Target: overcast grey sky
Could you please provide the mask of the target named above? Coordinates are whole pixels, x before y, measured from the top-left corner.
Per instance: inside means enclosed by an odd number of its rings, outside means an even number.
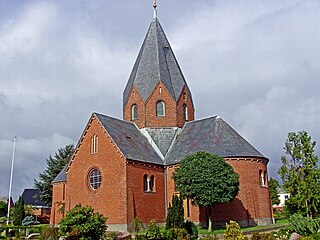
[[[152,0],[83,0],[65,1],[1,0],[0,5],[0,190],[0,195],[7,195],[9,182],[13,137],[18,136],[13,187],[14,199],[27,187],[33,187],[33,180],[46,166],[46,157],[67,144],[77,142],[92,112],[99,112],[122,119],[122,94],[142,42],[153,16]],[[320,0],[220,0],[158,0],[158,16],[176,55],[193,95],[197,119],[218,114],[270,160],[269,167],[270,176],[279,178],[276,173],[280,165],[280,157],[284,154],[283,145],[289,131],[305,130],[319,143],[320,96],[318,92],[320,84]]]

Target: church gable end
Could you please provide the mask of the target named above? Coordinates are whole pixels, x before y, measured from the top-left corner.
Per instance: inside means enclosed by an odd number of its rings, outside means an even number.
[[[110,224],[121,224],[127,221],[126,181],[126,174],[125,158],[111,137],[98,120],[97,115],[93,114],[79,142],[75,153],[72,158],[72,161],[69,165],[67,172],[67,177],[65,203],[65,210],[67,211],[73,208],[76,204],[89,205],[95,209],[99,209],[99,212],[107,217]]]

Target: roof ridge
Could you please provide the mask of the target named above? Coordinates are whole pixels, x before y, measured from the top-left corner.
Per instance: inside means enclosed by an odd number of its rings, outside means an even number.
[[[204,118],[191,121],[186,122],[185,125],[188,124],[197,122],[207,120],[213,118],[221,118],[217,115],[212,115],[214,116],[209,116]]]

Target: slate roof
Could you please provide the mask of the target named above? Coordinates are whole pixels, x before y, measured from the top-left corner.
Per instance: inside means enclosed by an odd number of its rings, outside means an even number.
[[[66,165],[55,178],[52,182],[53,183],[65,182],[67,180],[66,169],[68,165]]]
[[[39,194],[39,190],[37,189],[24,189],[22,196],[23,200],[26,205],[30,205],[37,206],[46,207],[46,204],[42,202],[35,199],[35,196]]]
[[[151,23],[135,63],[123,94],[123,104],[125,105],[127,101],[133,85],[134,85],[144,101],[145,103],[148,98],[160,80],[167,89],[173,98],[177,101],[181,93],[184,86],[186,86],[190,97],[191,97],[190,91],[185,80],[182,72],[172,50],[158,19],[154,18]]]
[[[106,116],[101,114],[95,113],[98,119],[123,154],[128,159],[157,164],[163,165],[163,161],[162,161],[146,138],[140,132],[136,125],[130,122],[125,121]]]
[[[146,130],[149,134],[161,152],[163,156],[165,156],[172,142],[175,135],[178,130],[178,128],[146,128]]]
[[[232,128],[223,120],[220,118],[215,116],[212,117],[187,123],[182,130],[171,150],[167,155],[165,161],[167,165],[178,163],[186,156],[199,151],[204,151],[224,157],[255,157],[266,158],[251,145]]]

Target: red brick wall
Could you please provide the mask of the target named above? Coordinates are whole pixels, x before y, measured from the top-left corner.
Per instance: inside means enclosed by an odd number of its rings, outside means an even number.
[[[183,104],[186,104],[188,109],[188,119],[187,121],[193,121],[194,119],[194,112],[195,112],[193,104],[191,100],[191,97],[186,89],[186,87],[185,86],[183,90],[181,93],[180,97],[179,97],[176,109],[177,113],[177,126],[182,127],[186,121],[185,121],[183,110]],[[185,96],[184,98],[184,94],[185,92]]]
[[[53,184],[53,185],[52,206],[50,220],[50,224],[57,224],[60,222],[64,215],[63,213],[59,211],[59,208],[61,208],[65,201],[65,190],[66,184],[61,182],[62,183],[57,183]]]
[[[138,112],[139,118],[133,122],[135,122],[139,128],[148,127],[183,127],[185,122],[183,114],[183,103],[187,104],[188,108],[188,117],[189,121],[194,120],[194,108],[190,97],[188,93],[184,88],[178,101],[178,102],[175,101],[161,82],[160,81],[150,96],[147,100],[145,104],[134,86],[133,87],[128,99],[128,101],[125,105],[123,111],[124,120],[131,121],[131,108],[133,104],[137,104],[138,108]],[[165,102],[165,116],[160,117],[156,116],[156,103],[161,100]],[[184,100],[183,96],[183,92],[186,92],[186,96]]]
[[[133,86],[128,98],[128,100],[126,104],[123,109],[123,119],[127,121],[131,121],[137,124],[138,127],[141,128],[145,127],[146,123],[145,105],[140,95],[136,89],[135,86]],[[138,108],[138,119],[132,121],[131,118],[132,118],[131,114],[131,109],[133,104],[136,104]]]
[[[128,218],[130,224],[136,215],[141,219],[143,223],[149,223],[153,218],[158,222],[165,222],[165,201],[164,178],[164,172],[163,167],[151,164],[128,161],[127,164],[127,175],[128,197]],[[144,183],[143,178],[146,173],[149,176],[153,175],[155,178],[155,192],[144,192]]]
[[[107,224],[123,224],[127,222],[126,193],[126,178],[125,169],[126,167],[124,158],[109,136],[104,132],[104,128],[100,124],[97,119],[93,119],[84,135],[85,135],[82,140],[68,171],[66,193],[66,210],[72,209],[76,204],[81,203],[82,206],[89,205],[108,218]],[[89,172],[93,167],[99,169],[102,175],[102,182],[100,188],[97,190],[91,190],[88,183],[88,176]],[[91,142],[91,138],[94,134],[98,136],[98,152],[92,155],[90,149]]]
[[[251,220],[265,218],[272,219],[272,211],[269,193],[269,189],[266,187],[261,187],[260,181],[259,170],[267,171],[266,161],[262,159],[226,159],[227,162],[233,167],[235,172],[239,174],[240,190],[239,194],[233,202],[225,204],[219,204],[212,208],[212,217],[214,221],[219,222],[232,219],[233,220]],[[190,205],[190,218],[192,221],[205,223],[206,220],[204,208],[199,211],[200,208]],[[167,168],[167,175],[168,197],[170,202],[171,200],[172,194],[174,194],[174,182],[172,177],[174,170],[177,166],[172,166]]]

